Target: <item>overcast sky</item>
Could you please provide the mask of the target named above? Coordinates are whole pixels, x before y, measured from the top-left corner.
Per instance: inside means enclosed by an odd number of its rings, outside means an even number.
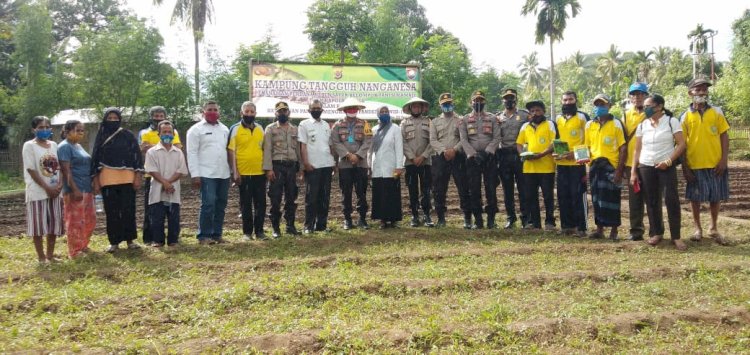
[[[624,1],[602,0],[579,0],[583,11],[575,18],[569,19],[564,41],[555,44],[555,58],[558,62],[578,50],[584,53],[600,53],[606,51],[613,42],[622,51],[649,50],[659,45],[680,48],[687,52],[689,44],[686,35],[700,23],[706,28],[718,31],[715,41],[716,60],[724,61],[729,59],[731,40],[731,25],[750,5],[750,0],[636,0]],[[475,67],[491,66],[500,71],[515,71],[522,56],[535,51],[539,52],[540,65],[549,66],[549,46],[534,44],[535,17],[526,17],[519,15],[525,0],[464,0],[456,1],[434,0],[419,0],[432,26],[442,26],[459,38],[467,47]],[[249,45],[260,39],[269,27],[273,28],[276,40],[280,44],[283,58],[304,55],[312,46],[304,30],[307,19],[305,11],[314,0],[231,1],[214,0],[215,18],[213,24],[208,24],[205,33],[205,40],[218,50],[223,58],[231,58],[239,44]],[[170,13],[175,0],[165,0],[163,7],[154,7],[151,0],[125,0],[126,4],[140,16],[149,19],[149,23],[159,29],[165,40],[164,59],[173,64],[183,63],[188,70],[193,70],[192,35],[181,24],[170,25]]]

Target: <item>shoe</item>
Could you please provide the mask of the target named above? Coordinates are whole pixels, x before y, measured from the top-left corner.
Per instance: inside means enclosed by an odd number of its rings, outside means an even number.
[[[484,227],[484,223],[481,214],[480,214],[476,216],[475,217],[475,223],[472,227],[472,229],[483,229]]]
[[[580,238],[585,238],[586,236],[586,231],[580,230],[579,230],[575,232],[575,235]]]
[[[429,213],[426,213],[423,220],[426,227],[434,227],[435,225],[430,216]]]
[[[602,239],[604,238],[604,234],[602,232],[598,231],[594,231],[588,235],[588,238],[593,239]]]
[[[232,243],[230,241],[220,237],[216,239],[213,240],[218,244],[228,244]]]
[[[400,227],[398,225],[397,222],[393,221],[388,223],[388,228],[395,229]]]
[[[269,239],[265,233],[263,232],[265,231],[258,231],[260,232],[256,232],[256,239],[263,241],[269,240]]]
[[[658,245],[663,239],[663,236],[659,235],[653,235],[647,242],[648,244],[654,246]]]
[[[142,249],[140,248],[142,247],[138,244],[134,242],[130,242],[128,243],[127,244],[127,249],[132,250]]]
[[[682,240],[678,239],[674,240],[672,242],[675,246],[677,250],[682,251],[683,251],[687,250],[687,246]]]
[[[632,233],[627,240],[634,241],[640,241],[644,240],[643,236],[632,235]]]
[[[466,229],[471,229],[473,228],[472,223],[472,218],[471,214],[464,214],[464,221],[463,228]]]
[[[503,228],[507,230],[514,229],[514,221],[510,220],[511,221],[507,221]]]
[[[487,219],[487,223],[486,228],[489,229],[494,229],[496,228],[495,215],[493,214],[488,214]]]
[[[252,236],[248,234],[244,234],[242,240],[246,242],[249,242],[253,240]]]
[[[357,226],[359,228],[365,229],[365,230],[369,229],[369,226],[367,222],[365,217],[361,216],[358,221]]]
[[[272,238],[276,239],[280,238],[281,234],[280,229],[278,226],[274,226],[276,227],[273,227],[272,236]]]
[[[553,231],[557,230],[556,229],[555,225],[549,224],[545,224],[544,229],[544,230],[549,232]]]
[[[217,242],[215,240],[208,238],[204,239],[199,240],[199,244],[202,245],[210,245],[217,244]]]
[[[381,221],[379,227],[379,229],[383,230],[389,228],[388,222],[384,221]]]
[[[305,235],[309,235],[314,233],[314,230],[306,227],[307,228],[304,228],[302,233]]]
[[[610,233],[609,235],[609,239],[614,242],[615,242],[619,241],[617,229],[613,229]],[[642,238],[641,239],[642,241]]]
[[[179,245],[179,243],[177,242],[173,243],[168,243],[167,246],[170,247],[178,247]]]
[[[343,229],[346,230],[350,230],[354,228],[351,218],[345,218],[344,224],[343,225]]]
[[[154,242],[150,244],[150,246],[156,248],[160,248],[164,247],[164,244],[155,242]]]
[[[300,233],[296,228],[294,225],[287,225],[286,229],[286,233],[290,235],[299,236],[300,234]]]
[[[412,215],[410,222],[410,226],[413,227],[418,227],[420,223],[419,218],[417,215]]]
[[[435,227],[440,228],[446,227],[447,224],[445,219],[443,218],[445,217],[439,217],[437,223],[436,222]]]

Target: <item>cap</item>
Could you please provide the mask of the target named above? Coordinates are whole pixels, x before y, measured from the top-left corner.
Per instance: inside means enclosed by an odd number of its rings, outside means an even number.
[[[648,85],[645,83],[639,82],[637,82],[630,85],[628,93],[632,94],[637,91],[643,92],[644,94],[648,94]]]
[[[480,90],[477,90],[472,93],[471,100],[473,100],[477,98],[485,99],[484,92]]]
[[[289,109],[289,107],[287,103],[283,101],[280,101],[276,103],[275,107],[275,111],[278,111],[284,109]]]
[[[439,101],[438,101],[440,105],[447,102],[453,102],[453,98],[451,93],[444,93],[439,96]]]
[[[708,80],[704,78],[700,77],[699,78],[695,78],[690,81],[688,85],[689,90],[690,89],[703,85],[712,86],[712,83]]]
[[[411,105],[414,103],[419,103],[423,104],[426,108],[430,106],[429,105],[428,102],[418,97],[415,97],[411,99],[402,107],[402,111],[407,114],[411,114]]]
[[[366,108],[367,107],[363,104],[357,99],[352,97],[348,97],[342,102],[338,108],[339,111],[342,111],[348,108],[356,108],[361,110]]]
[[[517,92],[516,90],[511,88],[507,88],[506,90],[505,88],[501,97],[504,98],[508,96],[518,97],[517,96]]]
[[[591,103],[595,105],[597,101],[605,101],[606,104],[610,104],[611,102],[611,101],[610,97],[604,94],[597,94]]]
[[[543,101],[539,100],[534,100],[527,102],[525,106],[527,110],[529,110],[533,107],[540,107],[544,110],[546,111],[546,107]]]

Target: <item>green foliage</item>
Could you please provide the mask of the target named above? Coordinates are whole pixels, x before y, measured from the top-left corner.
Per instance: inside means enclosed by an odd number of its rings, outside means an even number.
[[[130,16],[129,12],[123,8],[120,0],[78,0],[74,1],[66,0],[47,0],[46,3],[53,20],[52,33],[56,42],[62,42],[71,37],[76,35],[80,27],[84,27],[96,32],[104,29],[108,27],[110,22],[115,19]]]
[[[741,17],[734,22],[732,26],[734,37],[731,59],[724,73],[719,79],[715,88],[716,95],[726,103],[726,108],[732,115],[746,123],[750,123],[750,10],[746,10]]]
[[[537,44],[543,44],[548,37],[551,42],[560,41],[564,38],[563,34],[567,24],[567,19],[571,17],[576,17],[581,10],[581,4],[576,0],[526,0],[521,13],[523,15],[533,14],[537,16],[537,20],[535,32],[535,40]],[[568,14],[567,7],[570,7],[570,14]]]
[[[456,111],[460,113],[467,112],[470,94],[473,89],[466,83],[471,83],[474,77],[467,52],[463,50],[459,40],[450,34],[431,36],[427,43],[429,49],[424,53],[423,76],[423,98],[431,103],[435,103],[440,93],[451,92],[454,96]],[[437,105],[431,104],[431,114],[437,114],[438,110]]]
[[[359,57],[360,53],[356,43],[364,39],[373,27],[369,14],[371,10],[363,0],[318,0],[307,9],[308,22],[305,31],[309,38],[321,53],[336,49],[339,53],[339,63],[345,63],[346,53],[350,53],[355,57]]]
[[[372,21],[373,27],[359,46],[362,50],[360,62],[369,63],[406,63],[420,59],[425,41],[431,26],[426,17],[424,8],[415,0],[382,0],[378,2]]]

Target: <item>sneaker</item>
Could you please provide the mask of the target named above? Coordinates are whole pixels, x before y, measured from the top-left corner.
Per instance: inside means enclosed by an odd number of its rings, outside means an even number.
[[[544,229],[546,231],[555,231],[556,229],[556,227],[554,225],[550,224],[545,224]]]
[[[119,249],[119,246],[117,245],[111,245],[104,251],[108,253],[113,253]]]
[[[230,244],[231,242],[223,238],[219,237],[220,238],[214,239],[216,244]]]
[[[164,246],[164,244],[160,243],[153,242],[150,246],[156,248],[160,248]]]
[[[199,240],[199,244],[202,245],[210,245],[217,244],[217,242],[216,241],[212,239],[206,238],[207,239],[203,239]]]
[[[127,247],[130,251],[131,250],[141,249],[141,246],[138,244],[134,242],[130,242],[128,244],[127,242]]]
[[[178,247],[179,245],[179,243],[177,242],[173,243],[168,243],[167,246],[171,248],[174,247]]]
[[[248,234],[244,234],[242,240],[246,242],[249,242],[253,240],[252,236]]]
[[[631,234],[628,239],[628,240],[633,241],[640,241],[644,240],[643,236],[633,235]]]

